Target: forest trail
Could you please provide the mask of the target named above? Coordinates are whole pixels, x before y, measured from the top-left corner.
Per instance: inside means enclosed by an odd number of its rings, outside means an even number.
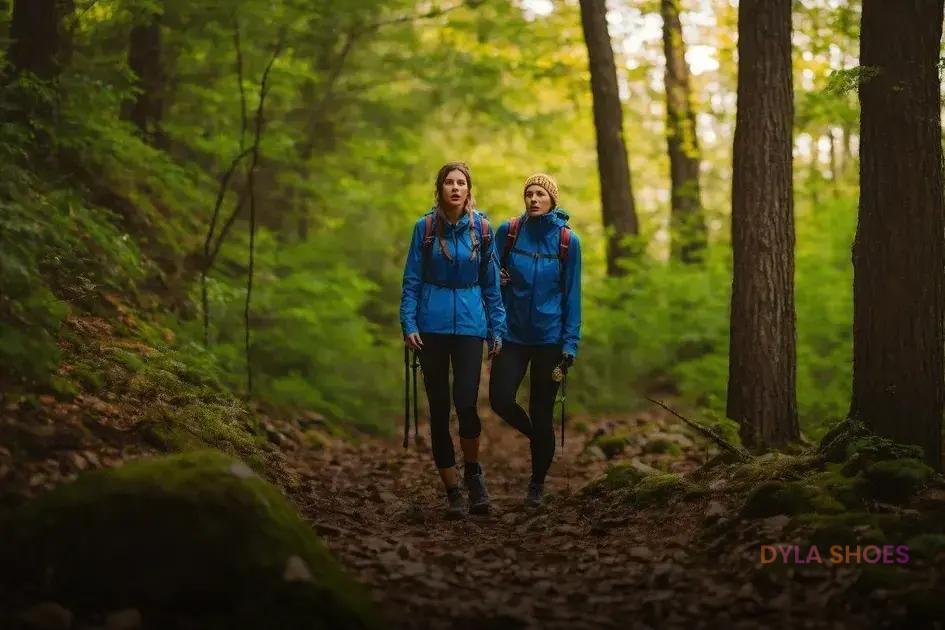
[[[815,588],[794,603],[789,594],[763,595],[732,572],[719,574],[720,563],[700,555],[696,542],[709,498],[637,511],[599,506],[579,490],[606,467],[607,462],[581,454],[589,437],[603,425],[648,428],[658,425],[679,426],[666,413],[656,410],[620,420],[600,422],[582,435],[570,430],[563,454],[559,446],[546,486],[550,496],[542,510],[530,513],[521,506],[530,467],[526,440],[490,413],[483,412],[482,462],[493,503],[491,514],[454,521],[444,520],[444,496],[425,440],[404,450],[398,440],[369,439],[357,445],[340,441],[325,450],[299,452],[305,462],[305,480],[293,494],[304,512],[341,562],[369,587],[390,624],[404,628],[513,628],[740,627],[837,627],[821,617],[827,594]],[[681,455],[639,452],[637,458],[677,473],[695,469],[704,447],[693,445]],[[740,567],[746,558],[757,558],[757,544],[750,543],[741,551]]]

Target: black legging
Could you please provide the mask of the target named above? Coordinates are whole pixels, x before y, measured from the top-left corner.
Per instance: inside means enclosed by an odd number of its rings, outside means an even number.
[[[559,362],[561,355],[561,345],[524,345],[505,342],[500,353],[493,361],[490,379],[490,403],[493,410],[509,424],[530,438],[532,465],[532,481],[541,485],[552,462],[555,450],[555,438],[553,424],[554,403],[559,384],[552,379],[552,372]],[[531,363],[529,405],[528,414],[516,401],[516,394],[530,362]]]
[[[441,469],[455,466],[455,455],[449,426],[450,412],[450,389],[449,376],[451,362],[453,371],[452,400],[458,416],[460,437],[470,439],[478,437],[482,431],[477,409],[478,391],[480,378],[483,348],[483,339],[473,336],[420,333],[424,348],[418,354],[423,373],[424,386],[429,403],[432,451],[437,467]]]

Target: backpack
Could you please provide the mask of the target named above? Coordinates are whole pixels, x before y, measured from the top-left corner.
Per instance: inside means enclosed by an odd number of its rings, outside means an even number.
[[[518,235],[519,229],[522,222],[520,216],[510,219],[509,228],[500,261],[500,265],[503,270],[507,269],[507,265],[508,257],[513,248]],[[571,228],[567,225],[561,226],[559,248],[557,259],[561,260],[562,272],[568,257],[568,252],[572,233]]]

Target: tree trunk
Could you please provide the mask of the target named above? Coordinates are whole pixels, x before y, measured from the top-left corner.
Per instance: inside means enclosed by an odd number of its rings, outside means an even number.
[[[755,449],[786,444],[799,436],[796,403],[795,315],[793,286],[794,268],[794,239],[792,185],[792,142],[793,98],[791,52],[791,0],[741,0],[738,11],[738,82],[733,174],[732,237],[734,263],[727,414],[740,423],[740,434],[746,446]]]
[[[853,386],[850,415],[878,433],[896,441],[923,446],[928,464],[941,468],[942,415],[945,410],[945,338],[942,331],[945,314],[945,226],[938,61],[943,15],[943,0],[891,3],[881,0],[863,0],[860,63],[879,72],[860,86],[860,189],[859,218],[853,250],[854,292]]]
[[[58,76],[71,55],[71,33],[67,26],[65,18],[73,13],[74,5],[73,0],[14,0],[10,32],[11,44],[7,55],[15,73],[30,72],[42,79],[50,80]]]
[[[626,241],[627,237],[638,235],[639,230],[632,192],[630,171],[623,136],[622,112],[618,89],[614,56],[606,21],[606,0],[581,0],[580,5],[583,29],[588,51],[600,181],[603,223],[608,236],[607,255],[607,273],[611,276],[621,275],[622,271],[618,261],[630,255],[630,247]]]
[[[699,174],[701,160],[696,130],[695,114],[692,105],[689,71],[685,58],[685,47],[679,15],[679,0],[661,0],[661,13],[663,21],[663,40],[666,65],[664,82],[666,91],[667,117],[667,139],[671,180],[671,213],[670,218],[672,258],[687,263],[697,262],[703,254],[707,240],[706,226],[701,200]]]
[[[128,63],[137,78],[138,93],[134,101],[126,105],[125,117],[133,122],[145,137],[158,146],[163,145],[163,134],[161,129],[164,107],[165,78],[162,63],[162,40],[161,29],[162,15],[158,13],[151,13],[133,27],[130,34]]]

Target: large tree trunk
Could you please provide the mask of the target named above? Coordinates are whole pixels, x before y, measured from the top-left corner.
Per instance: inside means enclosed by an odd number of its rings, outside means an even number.
[[[854,327],[853,386],[850,416],[865,422],[873,431],[900,442],[922,446],[928,464],[941,468],[942,415],[945,410],[945,341],[942,330],[945,311],[945,224],[938,64],[943,15],[943,0],[891,3],[886,0],[863,0],[860,63],[879,72],[859,87],[861,108],[859,220],[853,250],[854,278]]]
[[[794,271],[794,239],[792,185],[792,138],[793,100],[791,50],[791,0],[742,0],[739,5],[738,26],[738,79],[733,178],[732,234],[734,269],[731,314],[730,358],[727,409],[728,416],[738,421],[743,442],[754,449],[785,444],[799,435],[796,405],[795,315],[793,283]]]
[[[162,62],[162,38],[161,29],[162,15],[158,13],[151,13],[133,27],[130,34],[128,63],[137,78],[138,93],[134,101],[127,104],[124,113],[126,118],[132,121],[146,138],[159,147],[164,143],[161,128],[164,109],[165,78]]]
[[[8,58],[15,72],[30,72],[43,79],[53,79],[59,74],[71,55],[71,34],[65,18],[72,15],[74,8],[74,0],[15,0],[13,4],[13,13],[10,29],[11,44],[8,53]]]
[[[700,165],[700,155],[696,129],[695,113],[692,106],[689,70],[685,57],[685,47],[679,15],[679,0],[661,0],[661,13],[663,21],[663,40],[666,65],[664,82],[666,91],[667,115],[667,138],[671,180],[671,213],[670,218],[672,258],[688,263],[699,261],[706,246],[707,238],[705,220],[701,202],[699,175]]]
[[[608,235],[607,258],[607,274],[613,276],[622,274],[618,261],[631,253],[625,238],[637,235],[639,231],[632,193],[630,172],[623,134],[622,111],[619,96],[613,51],[606,21],[606,0],[581,0],[580,5],[584,35],[588,51],[596,135],[602,207],[603,223]]]

